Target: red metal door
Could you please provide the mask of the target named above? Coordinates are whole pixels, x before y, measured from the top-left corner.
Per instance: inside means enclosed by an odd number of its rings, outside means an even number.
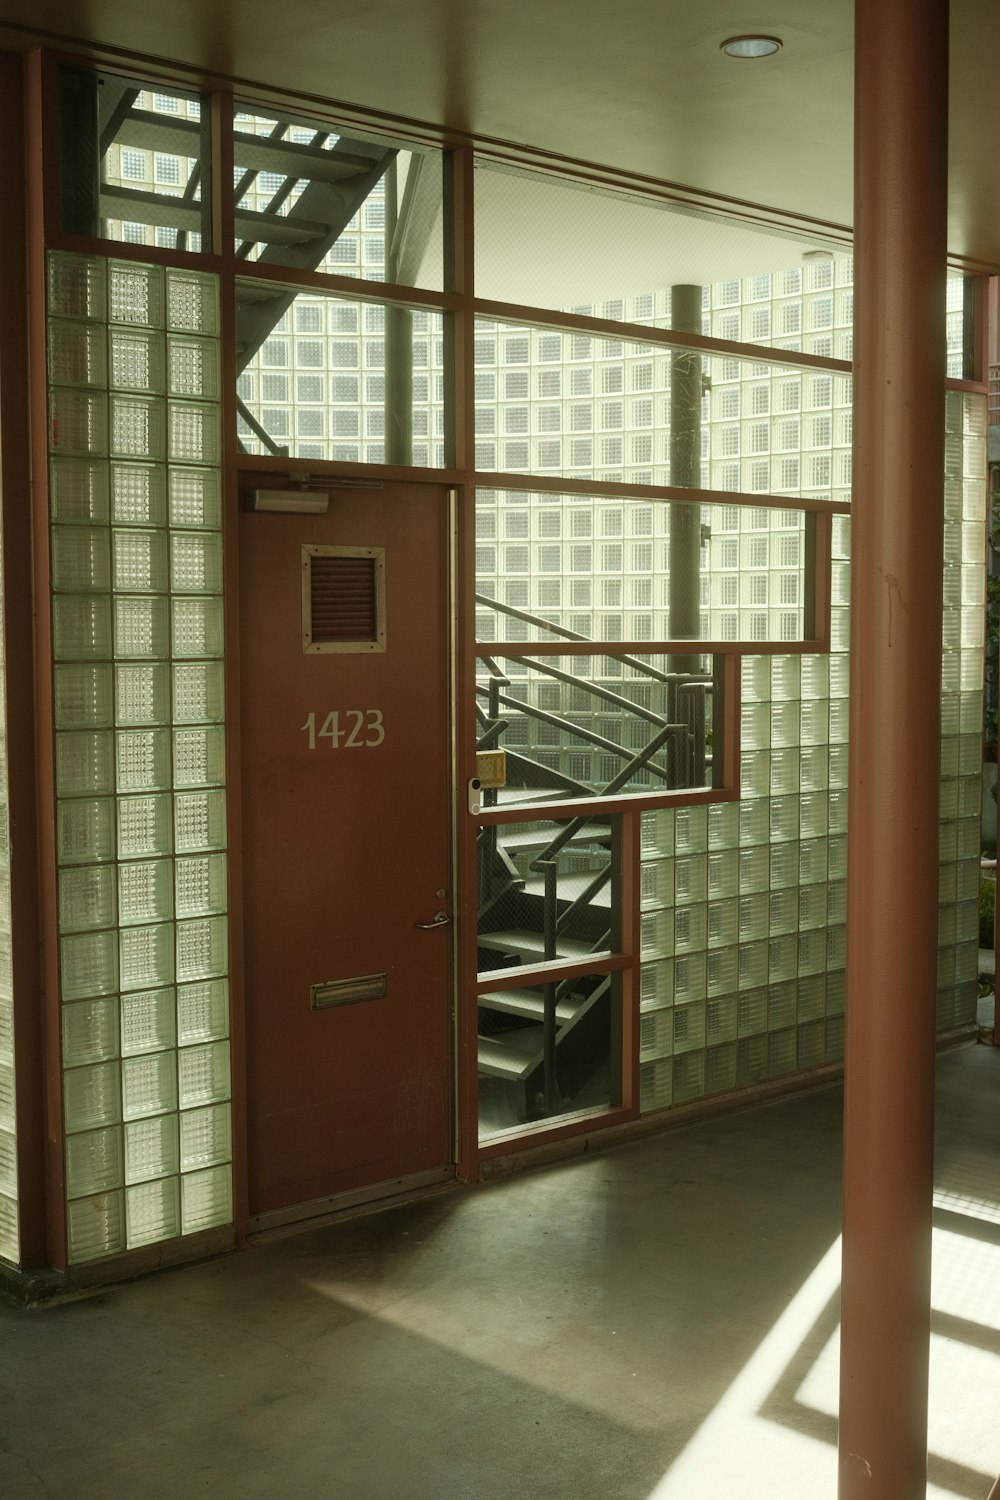
[[[245,513],[241,516],[240,587],[250,1212],[258,1214],[448,1164],[450,1154],[449,939],[447,925],[421,926],[450,913],[447,493],[438,486],[389,484],[377,491],[332,491],[328,516]],[[309,574],[311,548],[381,553],[384,563],[384,646],[306,652],[303,641],[303,573]],[[349,597],[343,629],[356,629],[354,605]],[[363,980],[345,995],[338,984]]]

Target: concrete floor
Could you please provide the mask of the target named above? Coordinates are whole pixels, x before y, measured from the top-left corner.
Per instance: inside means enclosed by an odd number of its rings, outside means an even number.
[[[266,1239],[244,1253],[38,1312],[0,1305],[0,1494],[7,1500],[187,1500],[191,1497],[328,1500],[708,1500],[738,1492],[743,1500],[833,1500],[841,1097],[829,1087],[552,1166],[292,1235]],[[1000,1051],[973,1044],[941,1056],[930,1494],[983,1500],[1000,1466]]]

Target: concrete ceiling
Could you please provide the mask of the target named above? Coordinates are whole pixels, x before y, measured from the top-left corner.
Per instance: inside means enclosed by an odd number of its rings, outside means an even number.
[[[487,141],[511,143],[841,225],[852,219],[852,0],[628,0],[616,7],[605,0],[283,0],[157,0],[0,0],[0,45],[22,49],[38,41],[74,50],[97,43],[109,61],[129,53],[194,70],[200,81],[235,81],[251,93],[255,85],[358,107]],[[1000,54],[1000,9],[995,0],[952,0],[951,253],[992,268],[1000,268],[1000,93],[992,84]],[[785,45],[777,57],[757,62],[732,61],[719,51],[723,38],[752,31],[780,36]]]

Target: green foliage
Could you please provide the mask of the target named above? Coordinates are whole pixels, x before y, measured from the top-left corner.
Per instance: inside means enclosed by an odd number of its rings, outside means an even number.
[[[995,939],[994,928],[996,885],[995,879],[982,878],[980,882],[979,895],[979,946],[983,948],[993,948]]]

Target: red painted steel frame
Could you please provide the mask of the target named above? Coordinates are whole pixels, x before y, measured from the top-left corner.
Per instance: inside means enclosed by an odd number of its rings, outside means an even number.
[[[917,1500],[925,1495],[927,1426],[938,892],[938,823],[941,725],[942,511],[947,161],[948,0],[856,0],[854,488],[849,789],[847,1013],[839,1500]]]
[[[31,492],[29,391],[24,376],[29,363],[28,296],[24,247],[27,231],[27,205],[25,199],[25,82],[23,58],[0,52],[0,137],[6,143],[0,161],[0,198],[5,204],[4,232],[0,239],[0,393],[4,423],[0,457],[0,501],[3,531],[3,631],[5,643],[8,782],[11,874],[12,966],[14,1004],[20,1261],[29,1268],[46,1263],[46,1240],[44,1095],[41,1087],[43,1046],[40,1008],[38,869],[36,826]]]
[[[30,327],[30,380],[34,596],[36,601],[34,675],[37,820],[41,937],[41,977],[40,994],[44,1040],[47,1264],[59,1269],[66,1269],[66,1234],[59,987],[52,670],[49,547],[48,444],[46,369],[46,226],[57,209],[56,144],[52,112],[45,109],[45,89],[53,74],[47,60],[36,53],[28,59],[28,185],[29,219],[28,256]]]

